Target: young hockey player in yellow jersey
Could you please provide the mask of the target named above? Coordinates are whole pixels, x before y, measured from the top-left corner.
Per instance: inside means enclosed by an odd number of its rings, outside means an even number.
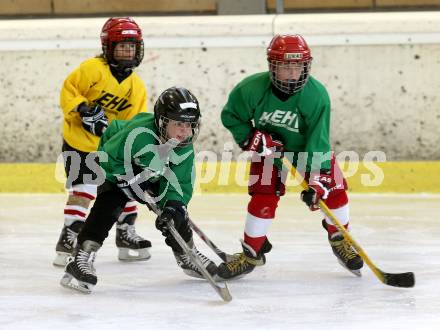
[[[57,256],[52,264],[59,266],[65,266],[68,258],[72,253],[79,232],[84,224],[90,203],[96,196],[96,188],[100,178],[100,173],[95,152],[98,146],[100,137],[113,119],[128,120],[141,112],[146,112],[147,93],[141,78],[133,70],[141,63],[144,53],[142,31],[133,19],[126,17],[123,18],[110,18],[104,25],[100,35],[103,53],[99,56],[85,61],[66,78],[61,91],[60,103],[64,116],[62,149],[67,180],[66,184],[69,194],[64,210],[64,225],[56,247]],[[117,222],[116,244],[119,249],[119,260],[146,260],[150,258],[149,250],[151,242],[136,234],[134,224],[137,214],[137,207],[135,201],[128,201],[125,206]]]

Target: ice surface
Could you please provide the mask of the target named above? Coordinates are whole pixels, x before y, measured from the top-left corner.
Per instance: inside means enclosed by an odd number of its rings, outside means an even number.
[[[321,216],[318,212],[310,213],[298,200],[297,194],[283,197],[269,236],[274,247],[267,257],[267,264],[240,280],[228,282],[233,299],[232,303],[223,303],[206,282],[189,278],[178,268],[170,251],[155,228],[153,215],[142,209],[137,226],[137,232],[153,242],[152,257],[149,261],[134,263],[118,262],[113,229],[97,257],[96,263],[98,283],[91,295],[85,295],[68,290],[59,285],[63,270],[52,266],[55,245],[62,225],[64,195],[24,194],[1,194],[0,200],[0,329],[193,329],[440,329],[440,230],[439,217],[440,195],[351,195],[352,234],[377,266],[387,272],[416,272],[416,286],[411,289],[388,287],[379,282],[368,268],[363,268],[363,278],[357,278],[342,268],[333,256],[320,223]],[[190,210],[191,217],[219,247],[230,253],[239,252],[248,196],[243,195],[199,195],[194,197]],[[220,260],[197,238],[198,247],[216,261]]]

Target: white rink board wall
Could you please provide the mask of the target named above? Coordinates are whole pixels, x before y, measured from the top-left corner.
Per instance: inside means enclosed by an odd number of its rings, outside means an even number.
[[[161,91],[173,85],[182,85],[193,91],[200,101],[203,113],[203,126],[198,142],[197,150],[212,150],[220,154],[223,150],[223,143],[231,140],[230,134],[220,126],[220,112],[232,87],[246,76],[266,69],[265,47],[275,33],[298,33],[304,35],[311,46],[313,55],[312,74],[327,86],[333,104],[332,125],[332,142],[336,151],[354,150],[362,156],[369,150],[385,151],[388,160],[401,160],[440,159],[440,136],[437,132],[440,125],[440,12],[408,12],[401,13],[300,14],[296,15],[169,17],[135,17],[144,32],[146,50],[144,60],[137,71],[144,80],[149,92],[149,111],[153,111],[153,102]],[[18,20],[0,20],[0,82],[2,91],[0,97],[2,120],[0,124],[0,162],[54,162],[60,152],[62,115],[58,105],[60,88],[66,76],[84,60],[100,53],[99,32],[106,18],[82,19]]]

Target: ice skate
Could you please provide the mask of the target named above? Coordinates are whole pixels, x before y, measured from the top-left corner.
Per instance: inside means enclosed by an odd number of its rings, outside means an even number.
[[[238,279],[253,271],[256,266],[260,266],[265,265],[266,259],[264,254],[270,252],[272,246],[268,240],[266,240],[258,254],[248,245],[242,241],[243,252],[235,254],[233,260],[219,265],[218,270],[217,277],[221,280],[225,280]]]
[[[339,263],[345,268],[352,273],[357,276],[361,276],[361,271],[360,271],[363,266],[363,262],[362,258],[358,255],[349,243],[345,239],[341,233],[337,232],[330,236],[329,237],[329,242],[331,247],[334,254],[337,258]],[[326,224],[324,219],[323,222],[323,226],[326,230],[327,228]]]
[[[75,221],[69,226],[64,226],[62,230],[58,241],[56,247],[56,256],[53,262],[53,266],[65,267],[67,263],[68,259],[72,254],[76,244],[76,240],[79,232],[84,225],[84,221]]]
[[[97,278],[93,264],[96,253],[101,246],[99,243],[88,240],[83,242],[81,246],[76,248],[74,254],[69,259],[69,261],[65,269],[65,273],[61,279],[60,284],[65,287],[84,293],[90,293],[97,282]]]
[[[190,257],[186,253],[182,252],[177,252],[173,251],[176,261],[178,266],[182,268],[183,272],[189,276],[197,278],[204,278],[201,272],[195,263],[193,263]],[[216,264],[207,257],[200,252],[194,245],[192,240],[186,244],[193,250],[200,259],[203,265],[211,276],[215,276],[217,272],[217,268]]]
[[[151,248],[151,242],[143,238],[136,233],[134,223],[137,216],[132,214],[125,217],[125,218],[122,222],[118,222],[116,228],[116,245],[119,251],[118,255],[118,259],[122,261],[137,261],[148,260],[151,256],[149,252],[149,248]]]

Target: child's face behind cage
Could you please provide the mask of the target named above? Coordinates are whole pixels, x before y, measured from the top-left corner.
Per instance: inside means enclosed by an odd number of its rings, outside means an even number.
[[[136,43],[132,42],[120,42],[118,43],[117,43],[114,49],[114,53],[113,56],[115,60],[132,60],[135,58],[136,54]]]
[[[170,120],[168,124],[167,125],[167,137],[170,139],[176,139],[180,142],[184,141],[189,138],[193,135],[193,131],[191,122],[184,122],[180,121]]]

